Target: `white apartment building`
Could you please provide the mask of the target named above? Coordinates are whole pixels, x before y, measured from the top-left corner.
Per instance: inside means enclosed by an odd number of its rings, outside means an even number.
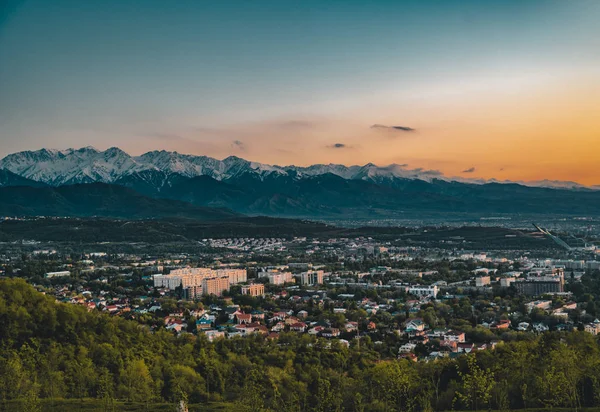
[[[290,283],[294,281],[293,276],[291,272],[270,272],[267,276],[269,280],[269,283],[276,285],[282,285],[285,283]]]
[[[435,285],[431,285],[433,286],[412,286],[407,288],[407,292],[410,294],[421,297],[431,297],[436,298],[439,291],[438,287]]]
[[[72,274],[68,271],[61,271],[59,272],[49,272],[44,275],[45,277],[45,278],[64,277],[70,276]]]

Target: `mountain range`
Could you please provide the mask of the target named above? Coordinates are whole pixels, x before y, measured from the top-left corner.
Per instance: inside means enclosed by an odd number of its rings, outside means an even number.
[[[269,165],[250,161],[234,156],[220,160],[206,156],[189,155],[165,151],[152,151],[139,156],[131,156],[119,148],[114,147],[104,151],[99,151],[91,146],[78,149],[57,150],[47,149],[19,152],[7,156],[0,161],[0,169],[5,169],[22,177],[54,186],[94,182],[109,183],[143,172],[162,172],[167,175],[175,174],[187,177],[208,176],[220,181],[229,179],[247,173],[263,176],[274,174],[293,176],[299,178],[329,174],[335,175],[347,180],[363,180],[377,182],[399,178],[429,181],[434,180],[454,181],[478,184],[499,182],[495,180],[474,179],[455,177],[450,178],[435,170],[415,169],[408,169],[406,165],[393,164],[386,166],[378,166],[371,163],[361,165],[347,166],[339,164],[318,164],[306,167]],[[502,181],[498,183],[515,183],[535,187],[600,189],[599,187],[587,187],[575,182],[542,180],[530,182],[518,182]]]
[[[103,151],[87,147],[79,149],[27,151],[8,155],[0,163],[0,214],[39,214],[84,216],[89,215],[124,217],[156,217],[173,216],[217,219],[242,214],[284,217],[335,218],[385,218],[401,216],[405,212],[519,213],[543,213],[577,215],[600,215],[600,191],[571,182],[503,182],[448,178],[435,171],[408,169],[404,165],[377,166],[369,163],[363,166],[317,165],[306,167],[269,165],[250,161],[233,156],[220,160],[205,156],[184,155],[176,152],[156,151],[133,157],[116,147]]]

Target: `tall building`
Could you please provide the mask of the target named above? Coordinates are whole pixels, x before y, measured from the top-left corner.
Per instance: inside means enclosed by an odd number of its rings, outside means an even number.
[[[320,270],[314,271],[315,270],[311,271],[304,272],[300,274],[301,282],[302,285],[314,285],[323,284],[323,281],[324,271]]]
[[[202,296],[202,286],[191,286],[184,289],[183,290],[183,298],[186,299],[191,300],[196,299]]]
[[[202,295],[212,295],[221,296],[224,291],[229,290],[230,285],[230,281],[229,277],[215,277],[211,278],[207,278],[203,279],[202,284]]]

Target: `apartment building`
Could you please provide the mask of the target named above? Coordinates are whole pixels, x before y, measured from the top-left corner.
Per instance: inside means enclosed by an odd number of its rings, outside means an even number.
[[[564,292],[564,276],[562,273],[557,276],[540,276],[530,277],[524,281],[515,281],[512,285],[516,288],[519,293],[531,296],[537,296],[549,293],[560,293]]]
[[[323,280],[324,272],[323,270],[317,270],[315,271],[314,270],[310,271],[304,272],[300,274],[301,284],[304,285],[314,285],[323,284]]]
[[[184,288],[183,291],[183,298],[186,299],[191,300],[196,299],[202,296],[202,286],[189,286],[191,287]]]
[[[286,283],[291,283],[295,281],[291,272],[270,272],[267,276],[269,280],[269,283],[276,285],[282,285]]]
[[[435,285],[431,285],[433,286],[412,286],[407,288],[407,291],[409,294],[421,297],[431,297],[436,298],[439,291],[438,287]]]
[[[225,276],[221,277],[206,278],[202,280],[202,295],[212,295],[221,296],[223,292],[229,290],[230,284],[230,278]]]
[[[246,286],[242,286],[241,293],[244,295],[249,295],[253,297],[264,296],[265,292],[265,288],[264,284],[251,284]]]
[[[158,287],[167,288],[173,290],[180,286],[185,289],[190,287],[201,286],[204,279],[211,278],[217,278],[228,277],[230,284],[235,284],[242,283],[247,281],[247,274],[246,270],[240,269],[221,269],[199,268],[184,268],[173,270],[167,275],[153,275],[154,287]]]

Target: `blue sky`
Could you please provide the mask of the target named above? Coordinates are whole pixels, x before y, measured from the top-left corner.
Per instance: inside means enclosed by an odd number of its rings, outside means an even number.
[[[592,0],[566,1],[481,0],[441,1],[151,1],[106,0],[100,1],[33,0],[7,1],[0,13],[0,156],[18,150],[92,145],[101,148],[117,145],[134,154],[161,148],[223,157],[233,153],[261,161],[304,164],[331,161],[346,163],[403,163],[438,168],[450,173],[474,167],[480,172],[486,168],[475,164],[485,153],[467,153],[468,164],[458,164],[454,153],[444,157],[441,148],[453,139],[477,142],[483,138],[481,128],[466,128],[468,122],[480,124],[488,116],[477,111],[484,107],[501,115],[488,119],[490,129],[499,130],[521,114],[510,110],[532,95],[544,101],[552,96],[577,101],[577,96],[571,96],[583,80],[596,78],[600,59],[600,2]],[[370,127],[373,123],[398,124],[419,128],[419,143],[374,135]],[[532,130],[547,126],[546,117],[555,118],[556,109],[568,120],[563,108],[548,108],[539,125],[529,124],[521,130],[524,140],[537,142]],[[589,97],[583,95],[574,110],[579,113],[590,109]],[[491,134],[492,146],[501,144],[502,136]],[[583,136],[596,126],[591,119]],[[339,150],[331,150],[335,143],[343,143]]]

